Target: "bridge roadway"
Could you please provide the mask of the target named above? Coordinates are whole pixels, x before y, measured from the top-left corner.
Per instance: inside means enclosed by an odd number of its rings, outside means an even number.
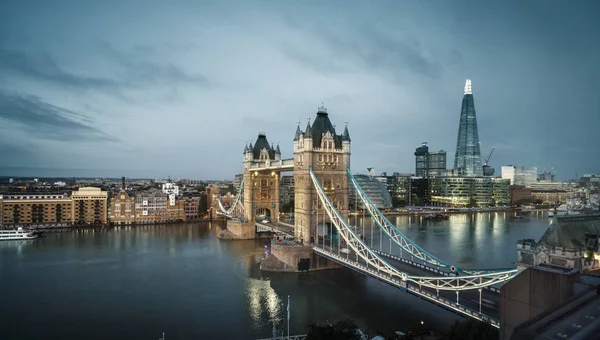
[[[270,223],[265,223],[255,222],[255,224],[257,228],[257,232],[265,231],[276,232],[280,232],[284,233],[289,236],[293,236],[294,234],[294,229],[292,225],[286,223],[280,222],[278,224]]]
[[[452,291],[440,291],[438,295],[435,289],[423,287],[408,281],[402,281],[396,278],[392,278],[385,274],[379,272],[372,266],[367,266],[366,262],[359,257],[357,262],[355,253],[350,250],[350,253],[340,253],[334,245],[332,253],[330,245],[325,247],[321,244],[315,246],[314,251],[319,254],[328,258],[342,265],[353,269],[407,291],[408,292],[454,312],[477,319],[489,322],[495,327],[499,327],[499,295],[494,293],[485,294],[483,299],[491,301],[482,305],[481,315],[479,312],[479,294],[478,290],[472,290],[460,292],[458,305],[456,302],[456,293]],[[405,264],[399,261],[391,260],[386,261],[401,271],[405,272],[410,275],[421,276],[432,276],[431,272]]]

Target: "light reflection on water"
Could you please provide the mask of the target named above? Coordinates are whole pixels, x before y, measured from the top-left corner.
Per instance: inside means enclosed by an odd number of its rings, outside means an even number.
[[[181,225],[125,227],[106,229],[86,229],[47,233],[46,237],[34,241],[0,242],[0,303],[4,308],[1,317],[9,327],[3,330],[3,339],[22,338],[73,338],[102,339],[114,336],[113,330],[118,329],[120,338],[153,338],[165,331],[170,339],[203,338],[253,338],[270,336],[273,318],[281,327],[286,313],[287,294],[292,296],[292,333],[304,333],[308,324],[317,321],[353,318],[363,327],[390,331],[414,329],[422,318],[438,330],[444,330],[457,316],[400,292],[394,288],[346,269],[300,274],[261,273],[259,266],[267,240],[222,241],[215,238],[223,226],[219,223]],[[521,220],[512,219],[509,213],[492,213],[451,215],[448,221],[435,222],[423,220],[422,216],[394,216],[390,219],[400,230],[436,256],[465,267],[506,267],[516,259],[516,240],[524,238],[539,238],[548,225],[544,214],[534,214]],[[364,218],[365,236],[370,237],[371,220]],[[379,229],[373,229],[373,242],[379,244]],[[364,221],[360,215],[351,224]],[[384,248],[390,247],[387,239],[383,239]]]

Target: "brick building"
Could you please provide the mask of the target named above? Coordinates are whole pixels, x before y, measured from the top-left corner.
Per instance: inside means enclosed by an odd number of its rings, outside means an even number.
[[[104,225],[108,223],[107,209],[108,207],[108,194],[107,192],[95,187],[83,187],[75,191],[73,191],[71,196],[72,202],[72,220],[74,224],[81,225]]]
[[[64,226],[68,225],[72,223],[72,201],[67,193],[17,193],[13,194],[6,194],[0,195],[0,209],[1,215],[0,220],[2,227],[11,228],[19,226],[41,226],[45,225]]]

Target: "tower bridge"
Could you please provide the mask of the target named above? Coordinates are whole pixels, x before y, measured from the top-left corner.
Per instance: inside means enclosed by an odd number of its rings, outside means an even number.
[[[481,301],[492,301],[497,298],[498,286],[517,275],[517,268],[461,268],[436,257],[412,241],[393,225],[376,207],[351,174],[350,168],[351,140],[347,124],[342,134],[337,134],[325,106],[320,106],[313,124],[309,122],[303,131],[298,124],[293,140],[293,158],[282,159],[279,145],[269,144],[265,132],[260,132],[254,144],[245,145],[243,156],[243,180],[235,200],[227,209],[219,203],[218,211],[229,218],[226,229],[218,236],[225,239],[251,239],[265,231],[276,229],[279,222],[279,180],[282,172],[293,171],[295,190],[293,237],[278,238],[272,242],[271,253],[261,264],[261,270],[288,271],[294,272],[326,269],[343,266],[385,282],[407,293],[418,296],[444,308],[466,316],[489,322],[498,328],[498,306],[483,305]],[[362,213],[371,216],[370,238],[363,225],[353,226],[348,225],[349,205],[349,196],[351,192],[359,198],[365,208]],[[373,243],[374,229],[379,231],[379,245]],[[384,237],[389,243],[389,252],[382,247]],[[393,249],[399,251],[400,256],[392,255]],[[462,291],[463,295],[462,304],[459,297]],[[288,227],[282,233],[291,232]]]

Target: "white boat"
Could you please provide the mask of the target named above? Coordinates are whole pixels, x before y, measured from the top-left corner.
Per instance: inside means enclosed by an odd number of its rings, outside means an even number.
[[[24,229],[20,227],[16,230],[0,230],[0,241],[13,240],[25,240],[34,239],[38,237],[39,235],[33,232],[24,230]]]

